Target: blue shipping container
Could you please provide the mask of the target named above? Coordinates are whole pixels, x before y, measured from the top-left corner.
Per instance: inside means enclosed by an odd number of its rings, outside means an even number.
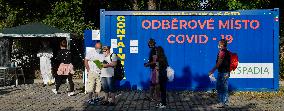
[[[145,89],[149,87],[150,75],[150,69],[142,65],[147,62],[150,49],[148,47],[147,43],[150,38],[155,39],[158,46],[162,46],[165,50],[166,55],[170,65],[175,71],[175,77],[174,81],[168,84],[168,88],[179,90],[207,90],[214,88],[215,84],[210,82],[208,77],[208,73],[215,64],[218,51],[217,45],[219,40],[223,38],[228,40],[228,49],[233,52],[237,53],[239,57],[239,67],[233,72],[231,72],[231,76],[229,80],[229,85],[230,89],[237,90],[273,91],[278,90],[279,76],[279,9],[253,10],[225,11],[105,11],[103,8],[100,12],[100,30],[101,42],[105,45],[112,46],[113,50],[124,63],[126,78],[121,82],[121,86],[130,87],[133,89]],[[85,42],[87,47],[92,42]],[[218,74],[216,70],[215,77]]]

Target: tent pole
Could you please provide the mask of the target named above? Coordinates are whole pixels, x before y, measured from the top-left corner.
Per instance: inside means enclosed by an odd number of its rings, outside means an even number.
[[[70,36],[68,37],[66,37],[67,45],[67,49],[70,50],[70,40],[71,42]]]

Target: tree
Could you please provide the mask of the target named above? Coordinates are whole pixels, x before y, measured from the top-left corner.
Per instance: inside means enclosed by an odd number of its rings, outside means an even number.
[[[25,24],[32,22],[36,22],[41,20],[50,12],[52,1],[50,0],[38,1],[40,0],[0,0],[0,20],[1,26],[0,24],[0,29],[10,27],[12,27]]]
[[[156,0],[149,0],[148,3],[148,10],[156,10]]]
[[[138,4],[137,0],[133,0],[133,8],[131,9],[135,10],[139,10]]]
[[[55,3],[56,4],[52,5],[52,10],[50,14],[46,16],[46,18],[42,22],[51,26],[54,26],[66,31],[80,35],[79,37],[82,38],[83,32],[86,29],[91,29],[95,26],[92,26],[92,24],[85,24],[84,17],[83,9],[82,0],[72,0],[72,2],[62,1],[61,3],[60,1]]]

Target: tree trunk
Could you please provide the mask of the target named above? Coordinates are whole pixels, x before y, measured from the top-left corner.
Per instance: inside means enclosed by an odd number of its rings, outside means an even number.
[[[148,3],[148,10],[156,10],[156,0],[149,0]]]

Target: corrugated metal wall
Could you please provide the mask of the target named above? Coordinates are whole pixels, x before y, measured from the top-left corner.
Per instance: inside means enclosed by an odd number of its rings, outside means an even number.
[[[131,15],[132,12],[128,11],[123,12],[113,11],[107,11],[101,10],[101,40],[103,44],[116,46],[111,43],[111,39],[117,40],[118,46],[114,51],[119,54],[125,54],[125,62],[126,80],[121,81],[121,85],[125,85],[130,86],[135,89],[144,89],[149,87],[150,72],[149,68],[146,68],[142,65],[147,61],[150,50],[147,45],[148,38],[154,38],[156,41],[158,46],[162,46],[165,50],[170,65],[175,71],[175,78],[174,82],[169,83],[168,87],[172,89],[205,90],[213,88],[214,84],[209,81],[208,74],[209,70],[215,65],[218,50],[217,46],[218,42],[222,37],[221,35],[231,35],[232,37],[231,42],[228,47],[230,51],[238,53],[240,65],[236,71],[229,80],[231,89],[242,90],[278,90],[278,84],[279,62],[278,60],[279,48],[279,34],[279,24],[276,20],[279,11],[277,10],[260,10],[238,11],[241,15],[219,16],[206,15],[200,16],[185,16],[163,15],[158,16],[146,15]],[[202,30],[199,24],[196,29],[162,29],[162,27],[155,29],[152,28],[148,29],[142,27],[143,21],[148,20],[150,21],[155,20],[159,21],[166,20],[172,22],[173,19],[190,21],[191,20],[200,20],[200,24],[204,23],[204,20],[213,20],[211,28],[214,27],[214,29],[208,29],[206,24]],[[233,29],[219,29],[220,22],[221,20],[225,24],[226,20],[233,21],[234,24],[236,20],[249,20],[247,29],[245,27],[245,23],[241,23],[241,29],[237,29],[235,24]],[[193,35],[197,35],[197,38],[190,43],[188,42],[186,36],[188,35],[190,39]],[[257,20],[259,22],[259,26],[256,30],[249,27],[252,26],[258,26],[256,22],[249,24],[253,20]],[[138,46],[131,46],[130,41],[138,39]],[[138,53],[133,52],[129,51],[134,47],[138,48]],[[121,40],[116,36],[121,35],[121,34],[126,36]],[[119,33],[120,28],[125,30],[125,34]],[[182,43],[177,43],[183,41],[182,36],[185,36],[185,41]],[[180,28],[180,20],[177,24],[178,28]],[[122,41],[125,47],[120,47]],[[123,16],[125,21],[118,17]],[[217,11],[212,11],[212,13],[217,13]],[[150,24],[144,24],[146,27]],[[214,75],[217,76],[217,70]],[[175,36],[168,37],[172,34]],[[117,24],[120,22],[124,24]],[[160,25],[156,23],[155,26]]]

